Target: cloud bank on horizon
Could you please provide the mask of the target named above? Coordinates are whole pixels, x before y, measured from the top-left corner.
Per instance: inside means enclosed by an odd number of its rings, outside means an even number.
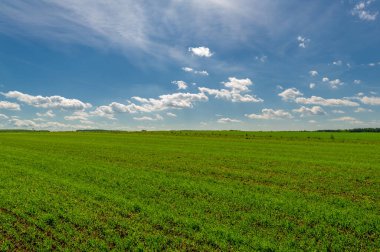
[[[0,128],[26,128],[58,130],[92,129],[96,128],[129,130],[150,129],[225,129],[260,130],[287,130],[365,127],[380,127],[380,25],[378,16],[380,1],[375,0],[306,2],[298,0],[283,1],[235,0],[199,0],[131,1],[66,0],[56,1],[39,1],[3,0],[0,4]]]

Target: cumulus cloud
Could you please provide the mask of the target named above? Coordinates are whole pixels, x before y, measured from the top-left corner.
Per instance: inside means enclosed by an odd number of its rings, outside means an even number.
[[[299,47],[304,48],[306,48],[310,42],[310,39],[306,38],[307,37],[298,36],[297,39]]]
[[[333,61],[333,63],[331,64],[338,66],[340,66],[344,63],[340,60],[336,60],[338,61]]]
[[[314,89],[316,86],[316,84],[314,83],[310,83],[309,86],[310,89]]]
[[[72,115],[68,116],[65,116],[64,119],[68,121],[73,121],[77,120],[82,121],[87,121],[90,115],[86,112],[82,111],[75,111]]]
[[[224,82],[223,84],[227,89],[212,89],[204,87],[202,87],[198,88],[201,93],[207,93],[216,97],[214,98],[228,100],[234,102],[262,102],[263,100],[254,96],[248,94],[244,94],[250,91],[249,87],[253,84],[251,80],[249,78],[243,79],[238,79],[234,77],[228,77],[229,81],[228,82]]]
[[[0,114],[0,120],[5,120],[9,118],[9,117],[3,114]]]
[[[206,76],[210,75],[209,74],[207,71],[203,70],[194,70],[193,68],[187,67],[183,67],[182,70],[186,72],[193,73],[197,75]]]
[[[318,75],[318,72],[316,70],[312,70],[310,71],[309,72],[310,76],[314,77]]]
[[[261,56],[260,57],[258,56],[255,57],[256,60],[261,62],[264,63],[267,61],[268,57],[265,55]]]
[[[142,105],[137,106],[138,110],[145,112],[149,112],[165,110],[171,108],[175,109],[192,108],[195,102],[208,101],[208,97],[203,93],[174,93],[172,94],[160,95],[158,99],[150,98],[149,99],[138,97],[133,97],[131,98],[141,103]]]
[[[200,47],[189,47],[188,50],[190,52],[194,55],[201,57],[211,57],[213,54],[210,50],[209,48],[202,46]]]
[[[295,100],[296,103],[301,104],[315,105],[326,106],[358,106],[360,105],[356,102],[351,101],[347,99],[327,99],[320,97],[316,96],[312,96],[309,98],[301,97],[297,97]]]
[[[165,114],[168,116],[171,117],[177,117],[177,115],[173,113],[169,112]]]
[[[352,10],[351,12],[353,16],[357,16],[360,19],[366,21],[372,21],[376,20],[377,16],[378,16],[378,12],[372,12],[368,10],[368,6],[374,1],[370,0],[365,0],[367,1],[362,1],[356,4]]]
[[[8,121],[16,127],[36,127],[37,125],[38,124],[31,120],[24,120],[17,118],[13,118]]]
[[[227,118],[221,118],[216,121],[219,123],[223,123],[221,124],[230,123],[240,123],[241,121],[237,119],[233,119],[229,118],[225,117]]]
[[[177,85],[178,89],[179,90],[183,90],[187,89],[188,86],[186,82],[180,80],[178,81],[172,81],[172,84]]]
[[[58,96],[53,96],[45,97],[40,95],[36,96],[31,95],[22,93],[17,91],[10,91],[6,93],[1,93],[6,97],[15,99],[19,101],[27,104],[34,107],[44,108],[59,109],[76,110],[80,110],[87,109],[93,106],[89,103],[85,103],[79,100],[75,99],[68,99],[64,97]]]
[[[331,121],[346,122],[348,122],[352,124],[360,124],[363,122],[361,121],[360,121],[355,118],[347,116],[343,117],[341,117],[333,119],[331,119]]]
[[[363,104],[370,105],[380,105],[380,97],[371,97],[365,96],[363,97],[359,97],[358,100],[360,100]]]
[[[330,87],[334,89],[337,89],[338,87],[343,85],[345,83],[343,82],[339,79],[337,79],[329,81]]]
[[[322,80],[324,82],[328,82],[329,80],[329,78],[327,77],[323,77]]]
[[[333,110],[330,112],[337,114],[345,114],[345,112],[341,110]]]
[[[285,101],[293,100],[297,98],[298,97],[304,95],[298,89],[294,88],[289,88],[278,94],[278,96],[283,97],[281,98]]]
[[[373,110],[359,107],[360,108],[355,109],[354,112],[357,113],[369,112],[373,112]]]
[[[20,110],[20,106],[19,104],[6,101],[0,101],[0,109],[13,110],[18,110],[18,111]]]
[[[359,106],[359,103],[355,102],[352,101],[346,98],[340,99],[327,99],[320,97],[316,96],[312,96],[308,98],[304,97],[303,96],[303,95],[298,89],[294,88],[290,88],[277,95],[281,96],[284,101],[293,101],[299,104],[311,105],[330,106]],[[358,96],[353,98],[358,99]]]
[[[318,115],[324,115],[327,113],[319,106],[314,106],[310,108],[308,108],[304,106],[303,106],[298,109],[294,109],[293,112],[298,113],[299,113],[301,117],[307,116]]]
[[[289,119],[294,117],[288,112],[283,110],[263,109],[262,112],[262,114],[245,114],[245,116],[251,119],[262,119],[266,120],[271,119]]]
[[[161,115],[157,114],[155,117],[147,116],[137,117],[133,117],[134,120],[139,121],[158,121],[163,120],[163,117]]]
[[[361,80],[354,80],[354,84],[361,84]]]
[[[201,102],[208,101],[208,97],[203,93],[175,93],[171,94],[160,95],[158,99],[152,98],[144,98],[135,96],[131,98],[141,104],[134,103],[124,104],[113,102],[108,105],[99,106],[95,110],[89,113],[92,115],[109,118],[110,119],[115,119],[115,113],[132,113],[144,112],[148,113],[152,112],[165,110],[170,109],[177,109],[192,108],[196,102]]]
[[[46,117],[51,118],[55,117],[55,115],[53,111],[51,110],[46,111],[48,112],[42,113],[36,113],[37,116],[42,117]]]
[[[65,130],[86,129],[91,129],[92,127],[88,125],[78,124],[76,125],[66,124],[58,122],[44,122],[38,123],[31,120],[25,120],[14,117],[9,120],[9,121],[12,125],[18,128],[27,128],[42,129],[61,130]]]

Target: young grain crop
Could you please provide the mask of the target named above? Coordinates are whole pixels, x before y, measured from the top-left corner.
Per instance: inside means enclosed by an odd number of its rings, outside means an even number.
[[[264,250],[328,250],[375,251],[380,249],[380,134],[372,133],[251,132],[225,131],[212,132],[173,131],[169,132],[107,132],[21,133],[9,132],[0,134],[0,249],[5,250],[139,250],[237,250],[241,251]]]

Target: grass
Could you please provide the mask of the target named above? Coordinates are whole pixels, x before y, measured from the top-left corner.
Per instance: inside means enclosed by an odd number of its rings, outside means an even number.
[[[150,250],[193,250],[286,251],[290,250],[335,251],[380,251],[380,134],[366,133],[199,131],[173,131],[169,132],[60,132],[0,132],[0,249],[4,251],[11,250]]]

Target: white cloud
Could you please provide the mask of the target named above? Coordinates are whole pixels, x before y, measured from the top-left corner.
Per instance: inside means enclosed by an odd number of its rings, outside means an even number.
[[[68,116],[65,116],[64,119],[68,121],[74,121],[76,120],[87,121],[90,115],[86,112],[82,111],[75,111],[72,115]]]
[[[45,113],[36,113],[37,116],[42,117],[47,117],[51,118],[55,117],[55,115],[53,111],[51,110],[49,110]]]
[[[298,97],[304,95],[298,89],[294,88],[289,88],[278,94],[278,96],[283,97],[281,98],[285,101],[293,100],[297,98]]]
[[[3,114],[0,114],[0,120],[5,120],[9,118],[9,117]]]
[[[180,80],[178,81],[172,81],[172,84],[177,85],[178,89],[179,90],[183,90],[187,89],[188,86],[186,82]]]
[[[307,37],[298,36],[297,39],[299,47],[304,48],[306,48],[310,42],[310,39],[306,38]]]
[[[202,46],[200,47],[189,47],[188,50],[190,52],[194,55],[201,57],[211,57],[213,54],[210,50],[209,48]]]
[[[333,119],[330,120],[332,121],[347,122],[351,123],[352,124],[359,124],[364,123],[360,121],[355,118],[347,116],[343,117],[341,117]]]
[[[173,113],[169,112],[165,114],[168,116],[171,117],[177,117],[177,115]]]
[[[20,106],[19,104],[6,101],[0,101],[0,109],[13,110],[18,110],[18,111],[20,110]]]
[[[318,122],[314,120],[309,120],[308,122],[314,124]]]
[[[298,113],[299,113],[301,117],[307,116],[318,115],[324,115],[327,113],[319,106],[314,106],[310,108],[308,108],[304,106],[303,106],[298,109],[294,109],[293,112]]]
[[[295,100],[296,103],[303,104],[315,105],[326,106],[358,106],[360,105],[356,102],[351,101],[346,99],[327,99],[320,97],[316,96],[312,96],[309,98],[301,97],[297,97]]]
[[[230,123],[240,123],[241,121],[237,119],[225,118],[221,118],[216,121],[219,123],[223,123],[221,124]]]
[[[45,97],[38,95],[39,96],[34,96],[16,91],[10,91],[6,93],[2,93],[5,97],[17,99],[19,101],[27,104],[34,107],[46,108],[57,109],[80,110],[87,109],[93,106],[89,103],[85,103],[79,100],[75,99],[69,99],[59,96],[55,96]]]
[[[42,129],[63,130],[87,129],[89,129],[93,128],[93,127],[86,125],[79,124],[77,125],[65,124],[58,122],[45,122],[37,123],[31,120],[24,120],[14,117],[9,120],[10,123],[16,127],[21,128],[27,128]]]
[[[205,70],[199,70],[201,71],[196,70],[195,72],[194,70],[194,73],[200,75],[204,76],[208,76],[210,74]]]
[[[133,117],[134,120],[139,121],[158,121],[163,120],[163,117],[161,115],[157,114],[155,117],[147,116],[137,117]]]
[[[95,109],[95,110],[90,112],[91,115],[96,116],[107,118],[113,120],[115,120],[114,114],[115,112],[113,109],[113,103],[109,104],[111,105],[105,106],[100,106]]]
[[[310,89],[314,89],[316,86],[316,84],[314,83],[310,83],[309,86]]]
[[[377,64],[374,63],[369,63],[368,66],[373,67]]]
[[[338,61],[333,61],[333,65],[340,66],[344,63],[340,60],[336,60]]]
[[[194,70],[193,68],[187,67],[183,67],[182,70],[186,72],[193,73],[197,75],[206,76],[210,75],[209,74],[207,71],[203,70]]]
[[[216,97],[214,98],[228,100],[234,102],[262,102],[263,100],[254,96],[247,94],[243,94],[250,91],[249,87],[253,84],[251,80],[247,78],[245,79],[238,79],[234,77],[229,77],[229,81],[228,82],[224,82],[223,84],[227,89],[212,89],[204,87],[201,87],[197,88],[199,89],[201,93],[207,93]]]
[[[329,81],[330,87],[334,89],[337,89],[338,87],[343,85],[345,83],[343,82],[339,79],[337,79]]]
[[[17,118],[13,118],[8,121],[16,127],[36,127],[37,125],[34,121],[30,120],[24,120]]]
[[[357,113],[372,112],[374,111],[370,109],[367,109],[359,107],[360,108],[355,109],[354,112]]]
[[[276,89],[281,90],[285,89],[280,85],[276,85]]]
[[[323,77],[322,80],[324,82],[328,82],[329,80],[329,78],[327,77]]]
[[[354,84],[361,84],[361,80],[354,80]]]
[[[182,70],[186,72],[192,72],[195,70],[193,68],[187,67],[182,67]]]
[[[149,112],[165,110],[171,108],[175,109],[192,108],[194,103],[197,102],[208,101],[208,97],[203,93],[174,93],[172,94],[160,95],[158,99],[150,98],[149,99],[138,97],[133,97],[131,98],[143,104],[138,106],[139,110],[143,112]]]
[[[363,96],[365,97],[361,97],[357,98],[364,104],[369,105],[380,105],[380,97],[373,97]]]
[[[345,114],[345,112],[341,110],[333,110],[330,112],[337,114]]]
[[[110,104],[97,107],[94,111],[90,112],[91,115],[99,116],[104,117],[111,119],[115,119],[114,117],[115,113],[129,113],[146,112],[146,113],[165,110],[170,109],[177,109],[192,108],[195,102],[201,102],[208,101],[208,97],[203,93],[174,93],[172,94],[160,95],[157,99],[151,98],[133,97],[131,98],[140,103],[140,105],[131,102],[127,105],[115,102],[113,102]]]
[[[267,61],[268,57],[264,55],[265,56],[259,56],[261,57],[257,56],[255,58],[256,60],[261,62],[264,63]]]
[[[251,119],[266,119],[264,120],[273,119],[289,119],[294,117],[288,112],[283,110],[263,109],[262,112],[262,114],[245,114],[245,116]]]
[[[379,12],[371,12],[367,10],[368,6],[374,1],[370,0],[365,0],[367,1],[362,1],[355,5],[351,12],[353,16],[357,16],[360,19],[366,21],[372,21],[376,20],[378,13]]]
[[[316,96],[312,96],[308,98],[301,96],[303,95],[298,89],[294,88],[290,88],[279,94],[277,95],[281,96],[284,101],[294,101],[299,104],[315,105],[326,106],[359,106],[358,102],[354,102],[345,98],[341,99],[327,99],[320,97]]]
[[[318,75],[318,72],[316,70],[312,70],[310,71],[309,72],[310,76],[314,77]]]

